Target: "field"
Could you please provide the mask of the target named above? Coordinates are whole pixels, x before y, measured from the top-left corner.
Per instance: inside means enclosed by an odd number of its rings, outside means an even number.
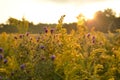
[[[63,29],[62,26],[63,16],[59,21],[58,25],[54,29],[49,27],[44,28],[44,33],[38,34],[29,34],[31,33],[27,32],[24,34],[9,34],[5,33],[5,32],[0,35],[0,80],[120,80],[120,32],[117,32],[117,34],[111,33],[109,32],[106,37],[104,33],[91,30],[90,31],[83,25],[78,24],[77,28],[77,32],[73,30],[69,35],[64,27]]]

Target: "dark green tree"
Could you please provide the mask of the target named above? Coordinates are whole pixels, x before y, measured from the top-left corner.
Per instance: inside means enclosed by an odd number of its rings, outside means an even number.
[[[23,16],[22,20],[18,20],[14,18],[9,18],[7,22],[9,26],[10,25],[16,27],[17,27],[19,33],[24,33],[28,31],[29,25],[29,23]]]

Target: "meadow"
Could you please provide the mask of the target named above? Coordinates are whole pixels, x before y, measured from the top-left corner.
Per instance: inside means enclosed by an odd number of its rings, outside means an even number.
[[[73,30],[68,34],[65,28],[62,27],[64,16],[62,16],[58,22],[58,24],[55,28],[47,27],[44,28],[44,33],[36,34],[31,34],[27,32],[23,34],[15,33],[17,34],[8,34],[4,32],[0,35],[0,80],[120,80],[120,31],[116,32],[118,34],[110,33],[112,32],[107,33],[107,37],[104,33],[98,31],[94,31],[94,29],[88,30],[88,28],[80,21],[78,21],[77,30],[75,31]]]

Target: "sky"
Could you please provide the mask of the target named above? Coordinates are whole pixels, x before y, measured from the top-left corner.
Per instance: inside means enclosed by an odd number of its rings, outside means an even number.
[[[99,10],[103,10],[107,8],[111,8],[112,9],[119,14],[120,12],[120,4],[119,6],[120,0],[0,0],[0,23],[4,23],[11,17],[21,20],[23,16],[29,21],[35,23],[35,24],[40,23],[57,23],[59,19],[62,15],[66,15],[64,22],[69,23],[78,21],[76,17],[81,13],[88,18],[92,18],[95,12]]]

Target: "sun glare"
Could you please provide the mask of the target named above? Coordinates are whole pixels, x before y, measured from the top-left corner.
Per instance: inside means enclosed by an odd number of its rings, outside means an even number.
[[[89,19],[93,19],[94,17],[95,12],[98,11],[98,7],[94,7],[97,5],[92,4],[89,8],[89,5],[84,6],[82,7],[80,12],[84,15],[87,20]]]
[[[94,19],[94,13],[84,13],[84,15],[87,20],[90,19]]]
[[[61,15],[65,14],[66,16],[64,22],[68,23],[71,22],[75,22],[77,21],[76,16],[80,15],[78,14],[83,14],[85,16],[86,20],[90,19],[94,19],[94,15],[96,11],[101,10],[108,8],[108,7],[113,9],[117,12],[120,12],[119,5],[120,1],[118,2],[117,0],[116,2],[111,0],[112,1],[107,0],[105,1],[97,2],[97,0],[95,2],[81,3],[77,4],[76,2],[74,3],[63,3],[65,4],[59,3],[54,3],[55,0],[54,1],[50,1],[46,0],[45,1],[39,0],[11,0],[9,1],[5,0],[1,0],[0,3],[0,10],[2,10],[0,14],[1,14],[0,17],[0,22],[2,22],[6,21],[7,18],[12,17],[19,19],[23,17],[24,16],[30,21],[31,21],[37,24],[37,23],[41,22],[46,23],[57,23],[57,22]],[[76,0],[79,1],[81,0]],[[61,0],[57,0],[59,1]],[[114,5],[115,4],[117,5]]]

